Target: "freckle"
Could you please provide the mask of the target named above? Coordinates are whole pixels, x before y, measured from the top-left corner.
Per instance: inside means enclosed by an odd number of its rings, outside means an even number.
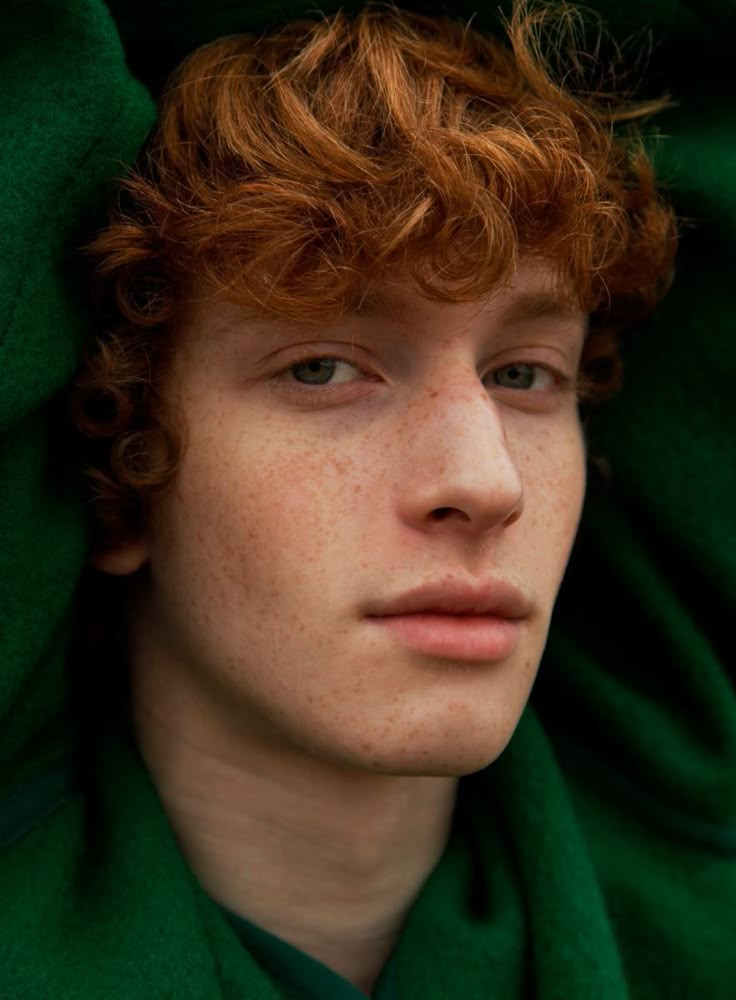
[[[362,487],[359,485],[355,485],[353,488],[353,492],[357,494],[358,493],[362,492]]]
[[[438,390],[435,389],[430,392],[430,398],[436,398],[438,395]]]

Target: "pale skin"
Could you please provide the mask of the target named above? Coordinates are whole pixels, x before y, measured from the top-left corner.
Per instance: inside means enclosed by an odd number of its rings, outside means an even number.
[[[578,526],[585,488],[585,447],[573,385],[587,327],[583,314],[532,308],[528,296],[552,291],[550,271],[523,263],[513,282],[482,303],[440,304],[424,299],[404,281],[382,290],[394,308],[387,316],[368,309],[327,330],[246,320],[225,303],[201,306],[181,335],[170,382],[188,425],[189,442],[174,489],[155,510],[146,536],[94,557],[98,569],[132,576],[130,624],[132,712],[139,745],[186,859],[212,898],[314,956],[369,995],[398,938],[408,911],[446,846],[459,778],[491,764],[507,746],[530,694],[546,640],[551,613]],[[499,576],[525,593],[529,609],[512,652],[497,662],[451,661],[416,651],[366,620],[372,602],[457,575],[477,581]]]

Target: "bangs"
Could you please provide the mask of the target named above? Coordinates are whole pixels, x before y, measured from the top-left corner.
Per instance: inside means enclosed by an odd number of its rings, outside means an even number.
[[[673,215],[655,191],[653,168],[637,136],[616,140],[614,125],[652,110],[599,109],[554,85],[538,56],[534,17],[517,9],[509,26],[510,47],[455,22],[367,7],[352,22],[342,14],[318,22],[298,21],[267,37],[232,36],[194,51],[171,78],[162,99],[159,124],[136,171],[122,185],[120,215],[93,245],[100,273],[115,281],[120,310],[133,322],[159,324],[177,301],[193,294],[223,295],[263,315],[319,323],[337,319],[369,289],[399,275],[412,279],[426,297],[448,302],[480,298],[511,277],[521,257],[540,257],[557,270],[561,286],[590,314],[609,309],[617,297],[651,305],[666,284],[674,249]]]

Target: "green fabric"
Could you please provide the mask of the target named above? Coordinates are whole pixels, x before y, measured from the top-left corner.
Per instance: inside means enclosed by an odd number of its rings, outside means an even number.
[[[366,995],[340,975],[314,958],[280,938],[240,916],[220,907],[241,941],[261,966],[280,986],[288,1000],[362,1000]],[[372,1000],[399,1000],[395,990],[395,961],[392,955],[382,971],[371,994]]]
[[[545,1000],[731,999],[736,979],[736,700],[734,693],[732,615],[736,593],[736,398],[731,385],[736,365],[732,291],[736,235],[736,85],[732,63],[736,2],[597,0],[620,38],[651,26],[654,40],[643,92],[671,89],[679,105],[660,116],[656,160],[684,226],[676,283],[656,317],[626,339],[626,388],[590,423],[591,448],[605,450],[614,474],[608,486],[591,473],[583,519],[533,698],[506,752],[486,771],[462,780],[455,833],[409,915],[394,956],[398,998],[492,1000],[534,995]],[[99,221],[107,181],[134,157],[155,117],[151,90],[189,48],[222,33],[270,24],[314,5],[116,1],[111,12],[101,0],[7,0],[0,11],[1,66],[0,435],[0,996],[16,998],[238,998],[278,1000],[279,990],[193,876],[182,855],[126,724],[102,705],[124,705],[121,683],[99,663],[86,675],[68,651],[73,606],[90,536],[78,482],[66,467],[59,398],[93,324],[75,251]],[[491,25],[496,5],[488,3],[474,23]]]

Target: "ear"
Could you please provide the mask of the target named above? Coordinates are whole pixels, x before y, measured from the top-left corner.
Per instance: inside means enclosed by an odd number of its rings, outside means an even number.
[[[109,574],[123,576],[132,574],[142,567],[148,560],[149,556],[147,542],[143,538],[127,540],[107,549],[98,549],[91,551],[88,562],[96,569]]]

